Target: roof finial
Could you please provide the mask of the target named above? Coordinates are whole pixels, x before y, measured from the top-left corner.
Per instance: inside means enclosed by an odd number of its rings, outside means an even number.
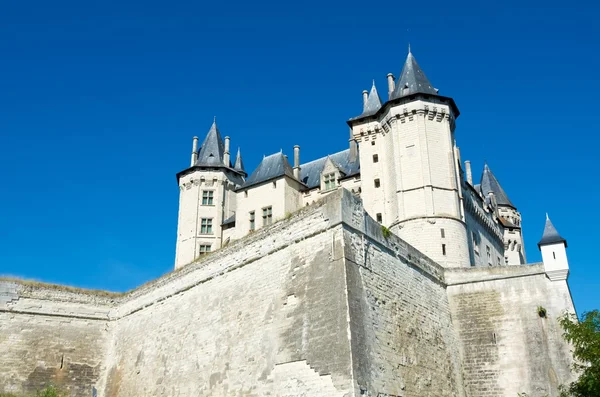
[[[216,123],[216,116],[214,116],[213,122]]]
[[[408,46],[408,53],[411,54],[411,46],[409,41]]]
[[[546,220],[549,220],[549,216],[547,211],[546,214]]]

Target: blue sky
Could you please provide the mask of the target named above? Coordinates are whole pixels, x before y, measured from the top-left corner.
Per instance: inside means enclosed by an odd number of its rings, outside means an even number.
[[[173,269],[178,199],[175,174],[188,165],[192,135],[205,136],[215,115],[222,133],[231,136],[234,150],[240,145],[247,168],[252,170],[263,155],[301,145],[303,162],[346,148],[348,131],[345,121],[361,112],[361,93],[374,80],[385,98],[387,72],[399,75],[410,41],[414,55],[440,94],[453,97],[461,111],[455,134],[464,160],[471,159],[478,178],[486,160],[522,214],[529,263],[541,260],[536,244],[542,233],[546,210],[561,234],[569,241],[570,285],[579,312],[600,307],[600,268],[596,249],[600,220],[594,204],[599,192],[597,150],[600,140],[597,118],[600,107],[598,3],[591,2],[575,7],[563,2],[351,2],[270,2],[64,1],[4,1],[0,15],[0,131],[3,139],[0,148],[0,273],[76,286],[125,291]]]

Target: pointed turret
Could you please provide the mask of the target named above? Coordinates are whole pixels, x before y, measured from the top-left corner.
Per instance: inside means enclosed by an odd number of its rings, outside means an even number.
[[[498,206],[506,206],[510,207],[515,208],[515,207],[509,199],[507,195],[490,169],[486,163],[484,166],[484,170],[482,176],[480,186],[481,192],[484,197],[488,197],[489,193],[493,193],[495,197]]]
[[[559,281],[567,279],[569,272],[569,265],[566,252],[567,242],[558,232],[552,223],[547,214],[546,215],[546,221],[544,231],[541,239],[538,244],[538,248],[540,249],[545,271],[548,277],[552,281]]]
[[[396,83],[395,88],[390,99],[395,99],[418,93],[437,95],[438,90],[433,87],[423,71],[418,64],[409,47],[409,52],[402,70],[400,77]]]
[[[242,161],[241,151],[239,147],[238,148],[238,149],[234,167],[234,169],[245,174],[246,174],[244,167],[243,160]]]
[[[560,235],[552,223],[547,213],[546,215],[546,221],[544,231],[541,239],[538,243],[538,247],[545,246],[543,245],[548,245],[560,243],[564,243],[565,247],[567,247],[567,240],[560,236]]]
[[[369,94],[367,99],[364,105],[363,113],[358,117],[363,117],[375,114],[381,107],[382,103],[377,91],[374,80]]]
[[[225,153],[224,143],[216,123],[216,119],[215,119],[204,141],[203,142],[195,165],[200,166],[229,166],[229,164],[224,164],[224,151]]]

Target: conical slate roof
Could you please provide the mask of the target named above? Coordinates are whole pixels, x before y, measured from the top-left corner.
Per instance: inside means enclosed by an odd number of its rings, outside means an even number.
[[[197,161],[195,165],[198,166],[230,166],[230,164],[224,164],[223,160],[224,156],[224,143],[215,120],[212,125],[200,149]]]
[[[423,71],[418,64],[415,58],[412,54],[409,48],[409,52],[402,70],[400,77],[392,94],[390,99],[395,99],[417,93],[422,93],[434,95],[437,95],[437,90],[433,87]]]
[[[240,148],[238,148],[237,154],[234,167],[235,170],[245,173],[245,171],[241,154]]]
[[[251,175],[250,175],[242,186],[244,188],[264,182],[286,175],[294,179],[293,170],[286,157],[280,152],[265,157]]]
[[[381,107],[382,103],[377,91],[374,80],[372,86],[372,87],[370,92],[368,96],[367,102],[365,104],[363,112],[359,117],[363,117],[375,114]]]
[[[482,175],[480,187],[482,195],[486,197],[491,192],[495,195],[496,201],[499,206],[509,206],[515,209],[515,207],[512,203],[494,175],[489,168],[487,164],[485,164],[483,173]]]
[[[547,214],[546,216],[546,221],[544,230],[543,235],[541,239],[538,243],[538,247],[545,245],[553,244],[563,242],[567,247],[567,240],[560,236],[560,235],[552,223]]]

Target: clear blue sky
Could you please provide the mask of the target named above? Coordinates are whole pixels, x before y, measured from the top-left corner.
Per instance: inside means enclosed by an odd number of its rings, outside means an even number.
[[[542,233],[546,210],[561,234],[569,240],[570,284],[578,312],[600,307],[600,267],[597,252],[600,221],[595,205],[599,192],[598,160],[600,99],[598,4],[550,1],[396,2],[306,2],[102,1],[4,1],[0,13],[0,183],[0,273],[83,287],[124,291],[173,269],[178,199],[175,173],[188,166],[192,135],[204,137],[215,115],[222,133],[231,136],[234,150],[240,145],[248,169],[253,169],[262,156],[282,149],[290,155],[294,144],[301,145],[303,162],[347,147],[348,128],[344,122],[361,111],[361,93],[374,79],[385,98],[387,72],[400,73],[409,40],[418,62],[441,94],[453,97],[461,111],[456,134],[463,158],[472,160],[478,178],[486,160],[522,214],[529,263],[541,260],[536,244]]]

